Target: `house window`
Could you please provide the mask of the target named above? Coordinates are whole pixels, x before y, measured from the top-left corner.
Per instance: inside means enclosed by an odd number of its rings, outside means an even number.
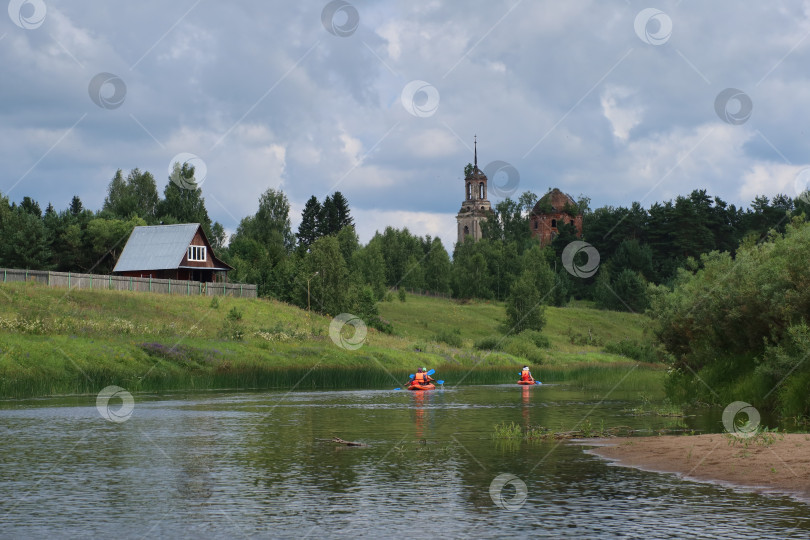
[[[188,247],[188,255],[187,257],[189,261],[206,261],[206,250],[205,246],[198,246],[192,245]]]

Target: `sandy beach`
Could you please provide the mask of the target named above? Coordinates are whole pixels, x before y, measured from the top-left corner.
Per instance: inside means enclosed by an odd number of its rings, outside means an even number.
[[[616,462],[617,465],[658,472],[673,473],[688,479],[719,482],[758,490],[788,493],[810,504],[810,434],[791,434],[775,435],[771,444],[765,444],[760,440],[750,440],[746,448],[744,439],[737,439],[732,445],[727,434],[705,434],[707,435],[640,437],[591,440],[597,446],[588,452]]]

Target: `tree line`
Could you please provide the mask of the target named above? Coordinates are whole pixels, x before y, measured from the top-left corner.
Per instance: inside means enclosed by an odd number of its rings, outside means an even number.
[[[0,265],[9,267],[104,273],[111,271],[133,227],[142,225],[200,222],[218,257],[234,267],[229,280],[257,284],[259,294],[331,314],[366,310],[372,319],[376,316],[373,306],[392,288],[417,289],[455,297],[509,301],[515,323],[527,315],[515,306],[519,299],[533,298],[543,305],[565,305],[572,298],[591,300],[604,309],[643,311],[649,304],[648,285],[673,284],[678,268],[699,263],[701,255],[717,250],[734,254],[741,242],[761,239],[771,230],[784,231],[790,216],[807,211],[807,202],[782,195],[756,198],[747,209],[738,208],[701,190],[644,208],[636,201],[628,207],[605,206],[591,211],[589,198],[582,196],[565,211],[583,215],[583,239],[595,247],[602,261],[598,273],[587,279],[575,277],[561,263],[562,252],[578,235],[572,223],[563,224],[550,246],[542,247],[530,234],[529,216],[540,197],[527,191],[514,200],[508,198],[496,204],[489,219],[482,225],[483,239],[455,244],[452,259],[439,238],[414,235],[406,228],[387,227],[364,245],[359,244],[348,200],[338,191],[320,201],[314,195],[306,202],[297,231],[291,229],[289,200],[281,190],[268,189],[260,196],[256,213],[243,218],[227,244],[223,226],[209,219],[201,189],[195,182],[193,166],[176,164],[160,198],[153,175],[135,168],[126,175],[119,169],[109,183],[102,208],[95,212],[84,208],[77,196],[65,210],[56,211],[49,202],[44,213],[37,202],[26,196],[18,205],[0,194]],[[541,308],[524,321],[538,328]]]

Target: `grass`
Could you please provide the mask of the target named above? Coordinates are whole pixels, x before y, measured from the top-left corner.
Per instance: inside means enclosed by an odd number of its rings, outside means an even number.
[[[418,364],[433,367],[448,384],[488,384],[514,382],[527,353],[520,346],[498,352],[473,349],[474,341],[486,335],[497,335],[505,313],[502,304],[482,302],[464,303],[409,295],[406,302],[381,302],[381,315],[392,322],[396,333],[389,335],[370,328],[361,348],[353,351],[336,345],[329,336],[330,319],[287,304],[264,299],[216,298],[138,293],[124,291],[51,289],[34,283],[13,283],[0,286],[0,398],[95,392],[113,383],[132,391],[157,391],[173,389],[258,388],[394,388],[402,385]],[[598,347],[572,345],[565,334],[567,327],[590,328],[604,340],[641,340],[643,316],[611,313],[580,306],[572,308],[548,308],[549,330],[542,332],[549,348],[534,347],[537,362],[532,362],[533,376],[544,382],[572,382],[609,388],[625,376],[625,383],[647,390],[652,385],[660,387],[663,371],[633,369],[624,356],[603,353]],[[525,341],[546,345],[545,340],[531,335]]]

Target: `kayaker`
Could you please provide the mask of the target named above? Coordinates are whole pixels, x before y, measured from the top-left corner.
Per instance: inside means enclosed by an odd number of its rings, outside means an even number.
[[[521,373],[521,381],[530,382],[535,382],[531,374],[528,366],[524,366]]]
[[[418,369],[416,373],[412,384],[417,385],[425,385],[429,384],[433,380],[427,373],[427,368],[423,367]]]

